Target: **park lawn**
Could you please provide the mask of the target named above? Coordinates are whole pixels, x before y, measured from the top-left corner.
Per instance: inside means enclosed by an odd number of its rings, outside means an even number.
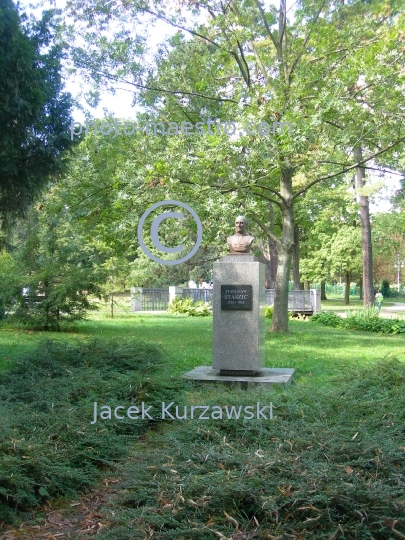
[[[13,361],[19,354],[33,350],[38,343],[45,338],[72,342],[90,337],[109,338],[123,337],[139,339],[148,343],[159,345],[165,350],[170,352],[170,375],[176,377],[189,370],[202,365],[212,365],[212,317],[189,317],[162,313],[144,312],[142,313],[119,315],[112,319],[101,313],[91,315],[88,320],[82,321],[69,328],[69,332],[37,332],[29,330],[14,329],[5,325],[0,330],[0,371],[12,365]],[[344,331],[305,321],[289,321],[290,334],[273,334],[268,331],[271,321],[266,318],[266,348],[265,367],[287,367],[296,369],[295,381],[301,384],[325,385],[335,376],[350,367],[363,367],[388,357],[405,360],[405,338],[400,335],[385,335],[368,332]]]
[[[342,312],[348,310],[360,310],[364,308],[363,301],[358,298],[360,297],[350,297],[349,305],[344,304],[343,297],[335,298],[332,296],[327,296],[327,300],[322,300],[321,304],[322,308],[322,311],[335,311]],[[395,299],[397,298],[384,298],[383,306],[385,307],[393,305],[397,303],[403,303],[403,298]]]
[[[390,538],[394,533],[405,534],[404,465],[403,461],[405,408],[403,402],[403,389],[405,378],[405,338],[400,335],[385,335],[336,329],[307,321],[291,321],[289,335],[266,333],[266,367],[295,367],[294,383],[287,388],[260,389],[244,392],[238,389],[216,388],[181,381],[180,375],[196,366],[211,364],[212,317],[196,318],[158,313],[124,314],[112,319],[99,312],[70,328],[69,332],[46,333],[18,331],[4,325],[0,337],[0,357],[9,349],[8,371],[12,372],[18,352],[31,352],[46,337],[71,344],[92,342],[103,348],[103,341],[115,340],[131,343],[137,361],[137,342],[159,347],[163,353],[156,370],[142,373],[142,362],[138,362],[142,380],[138,392],[146,392],[146,401],[175,400],[181,407],[192,405],[230,406],[274,403],[274,420],[233,420],[160,421],[131,432],[131,422],[99,422],[90,427],[92,401],[125,404],[133,402],[126,389],[137,380],[135,371],[116,375],[113,388],[105,376],[100,379],[96,369],[89,372],[77,362],[70,370],[65,362],[63,373],[78,372],[73,393],[80,400],[74,412],[63,405],[60,413],[52,418],[53,398],[50,392],[43,420],[50,423],[43,428],[44,438],[35,440],[41,460],[65,458],[53,444],[60,439],[61,450],[67,452],[71,435],[69,459],[74,459],[74,445],[80,445],[79,469],[89,490],[94,480],[94,469],[86,469],[86,461],[95,460],[93,447],[97,444],[98,457],[109,448],[110,458],[100,460],[103,476],[120,478],[112,499],[97,509],[95,526],[101,521],[100,540],[130,540],[144,538],[147,531],[153,531],[156,538],[199,540],[221,537],[229,538],[238,528],[259,531],[258,539],[275,537],[342,538],[339,527],[351,538]],[[15,443],[24,459],[34,453],[19,426],[20,433],[3,441],[16,472],[20,466],[15,454]],[[30,524],[36,528],[44,522],[44,512],[38,507]],[[61,499],[53,508],[60,508],[63,515],[75,510]],[[31,419],[24,427],[29,439],[35,420]],[[40,460],[32,458],[38,469],[41,478]],[[82,395],[82,383],[92,395]],[[71,538],[82,537],[77,531],[71,530]],[[42,487],[49,490],[45,474]],[[28,514],[18,514],[18,518],[30,519]],[[39,538],[39,531],[34,529],[32,538]],[[49,455],[41,449],[50,446]],[[26,461],[20,461],[25,473]],[[69,375],[62,379],[69,385]],[[74,496],[74,485],[68,494]],[[103,360],[97,369],[103,370]]]

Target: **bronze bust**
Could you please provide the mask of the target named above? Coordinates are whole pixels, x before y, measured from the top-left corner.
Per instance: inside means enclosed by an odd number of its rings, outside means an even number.
[[[247,224],[248,223],[246,217],[242,216],[238,216],[235,221],[235,234],[227,238],[227,243],[230,249],[230,254],[244,254],[249,253],[252,244],[255,238],[251,236],[246,232]]]

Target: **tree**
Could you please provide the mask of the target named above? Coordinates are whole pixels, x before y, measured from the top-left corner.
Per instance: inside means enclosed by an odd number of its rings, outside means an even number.
[[[62,48],[54,41],[53,12],[44,13],[42,20],[33,25],[24,24],[24,19],[18,15],[17,9],[11,0],[0,0],[0,123],[1,127],[0,134],[0,224],[4,229],[9,226],[13,218],[24,215],[31,203],[49,180],[61,171],[67,156],[67,151],[73,144],[69,137],[70,114],[72,102],[69,94],[63,92],[63,86],[60,73],[61,67]]]
[[[0,280],[1,286],[0,297],[4,297],[4,304],[14,317],[31,327],[47,330],[58,330],[62,321],[73,321],[83,318],[87,310],[95,309],[95,304],[88,299],[90,295],[102,297],[101,285],[107,280],[107,273],[103,268],[104,257],[94,245],[87,244],[63,206],[58,210],[58,202],[52,190],[37,205],[31,208],[26,217],[15,226],[12,234],[14,249],[11,254],[2,253],[0,257]]]
[[[112,135],[108,137],[101,135],[98,129],[84,138],[73,151],[73,155],[65,174],[53,191],[60,205],[55,211],[61,212],[74,222],[85,242],[92,245],[105,257],[107,267],[113,258],[115,270],[127,268],[128,284],[139,286],[158,286],[185,283],[192,277],[198,282],[201,277],[209,277],[213,262],[227,250],[221,237],[229,235],[229,226],[233,228],[233,217],[239,210],[239,203],[234,196],[225,201],[216,191],[203,190],[197,195],[185,184],[177,184],[166,178],[168,168],[164,158],[160,156],[162,141],[156,137],[147,137],[139,132],[127,137]],[[171,266],[160,265],[147,257],[139,246],[137,235],[137,227],[139,220],[149,206],[159,201],[172,198],[189,202],[204,224],[204,239],[199,251],[190,259],[181,265]],[[185,217],[184,222],[164,220],[159,228],[159,235],[163,244],[168,246],[185,245],[185,253],[189,252],[196,241],[197,227],[190,215],[180,208]],[[147,235],[156,213],[152,213],[144,225],[144,240],[148,248],[158,256],[162,256],[152,245]],[[231,217],[229,223],[223,220],[225,214]]]
[[[342,272],[345,277],[345,287],[344,304],[349,305],[351,279],[356,273],[360,275],[362,266],[360,237],[361,232],[359,227],[352,227],[347,225],[340,228],[331,238],[329,244],[329,260],[331,267],[331,272],[334,273]]]
[[[171,12],[166,2],[145,2],[113,0],[101,8],[95,0],[70,2],[77,22],[82,18],[87,23],[91,12],[92,22],[106,29],[115,18],[125,22],[149,15],[167,22],[179,31],[159,52],[157,66],[140,67],[126,42],[131,41],[128,27],[110,44],[103,35],[100,42],[91,29],[86,43],[99,53],[96,59],[87,57],[79,66],[86,68],[96,83],[124,81],[138,91],[151,119],[186,119],[193,122],[236,116],[245,127],[249,121],[266,126],[281,121],[290,123],[294,132],[275,133],[270,137],[261,137],[258,129],[252,134],[241,132],[237,139],[231,141],[214,135],[182,137],[168,141],[157,159],[166,163],[164,182],[169,177],[176,183],[184,183],[197,189],[214,189],[223,194],[233,193],[246,204],[248,217],[252,218],[276,246],[278,263],[275,285],[275,301],[272,330],[288,331],[288,284],[294,244],[295,223],[294,206],[307,191],[320,182],[339,178],[402,144],[401,122],[391,106],[387,117],[383,116],[384,104],[379,98],[373,105],[377,120],[368,124],[378,131],[371,139],[368,130],[359,130],[359,121],[367,114],[355,85],[365,66],[356,64],[363,51],[374,56],[374,78],[371,84],[393,104],[398,102],[398,84],[392,85],[392,69],[387,71],[385,57],[379,55],[384,40],[384,51],[391,52],[400,60],[402,14],[386,18],[386,2],[367,3],[355,1],[349,7],[340,2],[302,2],[294,14],[294,21],[288,21],[285,0],[281,0],[279,10],[264,7],[260,0],[224,3],[206,1],[183,4],[178,12]],[[267,223],[269,202],[278,208],[281,218],[282,235],[276,236]],[[353,149],[358,146],[365,148],[361,162],[353,160]],[[120,58],[120,43],[127,68]],[[379,29],[382,24],[384,29],[383,40]]]

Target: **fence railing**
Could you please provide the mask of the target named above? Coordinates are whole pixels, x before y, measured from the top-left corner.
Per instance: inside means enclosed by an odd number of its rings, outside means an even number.
[[[312,289],[310,290],[294,290],[289,292],[288,297],[288,310],[298,313],[311,313],[315,314],[321,311],[321,290]],[[266,303],[273,306],[275,293],[274,289],[266,289]]]
[[[131,288],[131,304],[130,311],[162,311],[167,310],[168,305],[171,300],[176,297],[185,298],[191,298],[195,301],[202,300],[212,303],[213,289],[192,289],[172,286],[167,289],[135,288]],[[288,297],[288,310],[299,313],[317,313],[321,311],[320,290],[312,289],[310,290],[302,290],[290,291]],[[274,305],[274,289],[266,289],[266,305]]]
[[[205,289],[187,288],[183,288],[182,293],[182,298],[192,298],[194,302],[195,301],[203,300],[203,301],[212,303],[213,290],[211,289]]]
[[[131,302],[130,311],[166,311],[170,300],[169,293],[169,289],[159,288],[133,288],[131,290]]]

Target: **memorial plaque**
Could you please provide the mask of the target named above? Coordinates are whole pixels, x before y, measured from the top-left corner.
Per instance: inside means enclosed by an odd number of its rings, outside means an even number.
[[[221,309],[226,310],[253,310],[253,290],[252,285],[221,285]]]

